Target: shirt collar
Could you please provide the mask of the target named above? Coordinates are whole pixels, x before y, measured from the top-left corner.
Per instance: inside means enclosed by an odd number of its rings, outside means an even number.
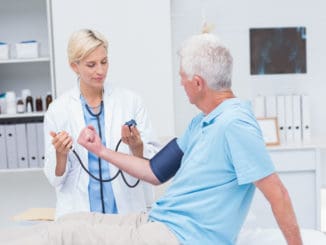
[[[103,93],[104,98],[103,99],[107,96],[110,96],[112,93],[114,88],[113,85],[110,84],[110,82],[105,82],[104,85],[104,95]],[[80,93],[81,95],[80,91],[79,86],[77,86],[73,88],[71,92],[71,97],[77,101],[81,100],[80,99]]]

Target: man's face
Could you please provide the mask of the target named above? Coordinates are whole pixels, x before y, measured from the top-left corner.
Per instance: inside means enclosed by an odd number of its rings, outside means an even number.
[[[181,80],[181,85],[183,86],[186,93],[188,97],[191,104],[195,104],[196,100],[197,90],[196,81],[193,79],[190,80],[181,68],[179,72],[179,73]]]

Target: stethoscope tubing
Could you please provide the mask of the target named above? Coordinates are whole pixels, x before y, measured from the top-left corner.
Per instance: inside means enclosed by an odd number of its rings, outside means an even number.
[[[123,172],[119,169],[114,176],[108,179],[103,179],[101,175],[101,166],[99,166],[100,170],[99,177],[98,177],[94,175],[86,168],[77,152],[73,149],[72,150],[73,154],[75,155],[84,171],[88,173],[89,176],[98,181],[102,183],[106,182],[110,182],[117,178],[119,175],[120,174],[125,184],[130,188],[134,188],[138,185],[140,181],[139,179],[133,184],[128,183],[128,182]],[[95,114],[95,113],[92,112],[87,104],[86,103],[86,108],[89,113],[96,118],[99,130],[99,134],[100,138],[102,138],[102,134],[101,130],[99,117],[102,112],[103,108],[103,101],[101,101],[100,110],[99,112]],[[121,139],[120,139],[117,144],[115,150],[117,152],[122,141]],[[101,165],[101,158],[99,158],[99,165]]]

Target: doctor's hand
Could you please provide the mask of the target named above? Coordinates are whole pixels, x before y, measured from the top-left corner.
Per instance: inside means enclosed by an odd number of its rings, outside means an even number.
[[[121,131],[121,136],[122,142],[128,145],[133,155],[139,157],[143,158],[143,143],[139,132],[135,125],[130,127],[127,125],[123,125]]]
[[[100,138],[95,129],[93,126],[90,125],[88,126],[82,130],[78,138],[77,142],[84,147],[89,151],[93,153],[98,156],[99,156],[101,152],[105,147],[102,143]]]
[[[67,155],[69,151],[72,146],[73,142],[72,137],[65,131],[64,131],[57,133],[51,131],[50,134],[52,137],[52,144],[54,147],[57,153],[58,154]]]
[[[67,132],[63,131],[59,133],[56,133],[52,131],[51,130],[50,134],[52,137],[52,144],[54,147],[56,151],[56,162],[55,175],[58,176],[62,176],[65,172],[67,161],[68,152],[72,146],[73,141],[72,138]]]

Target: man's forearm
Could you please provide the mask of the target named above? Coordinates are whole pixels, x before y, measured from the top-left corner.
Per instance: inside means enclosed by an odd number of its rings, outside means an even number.
[[[274,216],[284,236],[287,241],[288,245],[302,245],[302,241],[301,237],[300,232],[292,205],[288,192],[276,173],[270,175],[254,183],[262,192],[269,202],[271,206]]]
[[[155,185],[157,185],[161,183],[159,181],[154,174],[151,169],[149,160],[129,155],[123,153],[115,152],[107,148],[103,147],[99,153],[99,157],[100,157],[111,163],[123,171],[135,177]]]
[[[300,231],[290,199],[288,194],[286,190],[284,194],[283,192],[283,197],[280,201],[280,202],[275,205],[272,206],[272,208],[274,215],[281,230],[286,240],[288,245],[303,245],[300,233]]]

